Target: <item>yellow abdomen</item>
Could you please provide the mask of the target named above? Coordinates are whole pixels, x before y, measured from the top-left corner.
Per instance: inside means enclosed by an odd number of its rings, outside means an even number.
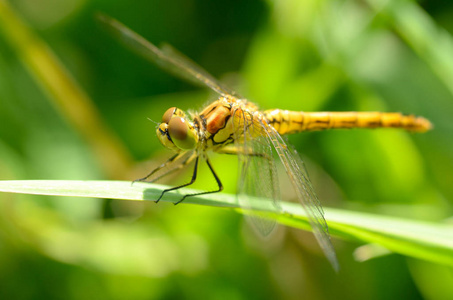
[[[300,112],[275,109],[263,112],[268,122],[281,134],[290,134],[304,131],[308,131],[346,128],[344,129],[361,128],[400,128],[411,131],[418,132],[424,132],[432,129],[432,124],[426,119],[422,117],[417,117],[413,115],[404,115],[400,113],[366,112]]]

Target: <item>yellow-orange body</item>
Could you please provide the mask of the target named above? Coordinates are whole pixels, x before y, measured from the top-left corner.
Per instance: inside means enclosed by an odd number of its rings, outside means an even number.
[[[203,149],[213,150],[216,151],[242,137],[245,127],[252,137],[263,135],[263,132],[257,122],[258,121],[264,120],[264,115],[259,111],[257,106],[250,102],[232,97],[221,97],[219,100],[215,101],[206,107],[203,111],[193,116],[194,120],[194,127],[198,129],[199,134]]]
[[[413,115],[404,115],[400,113],[368,112],[300,112],[276,109],[271,110],[267,110],[263,112],[267,121],[271,125],[281,134],[291,134],[306,131],[332,129],[372,128],[400,128],[411,131],[418,132],[424,132],[431,129],[432,125],[428,120],[422,117],[417,117]]]
[[[270,125],[281,135],[297,133],[307,131],[334,129],[375,128],[400,128],[415,132],[424,132],[431,129],[432,125],[426,118],[398,113],[370,112],[306,112],[275,109],[260,111],[256,105],[246,100],[225,96],[213,102],[199,113],[193,115],[194,122],[193,124],[201,142],[199,146],[206,150],[216,151],[232,143],[238,138],[242,138],[243,132],[247,131],[250,137],[265,136],[265,127],[260,125],[263,121]]]

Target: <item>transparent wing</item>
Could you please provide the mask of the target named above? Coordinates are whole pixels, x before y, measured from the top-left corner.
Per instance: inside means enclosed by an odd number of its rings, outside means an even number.
[[[273,211],[280,212],[281,208],[279,204],[280,198],[278,179],[273,157],[273,151],[272,146],[267,136],[257,133],[262,132],[262,124],[253,118],[250,113],[241,109],[237,109],[233,115],[234,120],[233,122],[237,127],[235,141],[235,145],[239,160],[238,197],[239,205],[246,209],[254,209],[255,213],[246,217],[247,219],[258,233],[264,236],[269,235],[275,227],[276,223],[275,219],[268,219],[264,217],[264,211],[262,214],[255,209],[257,208],[267,211]],[[256,204],[257,198],[259,198],[259,205]],[[271,199],[268,201],[263,199]]]
[[[299,200],[307,214],[309,222],[312,228],[314,234],[323,251],[335,270],[338,270],[339,266],[334,248],[331,242],[327,224],[324,218],[324,213],[320,202],[314,190],[310,181],[304,165],[301,159],[295,150],[291,148],[289,148],[278,132],[271,126],[266,124],[266,131],[268,136],[283,164]]]
[[[163,43],[160,48],[163,53],[168,57],[173,59],[177,63],[177,67],[172,72],[167,68],[166,70],[171,72],[176,75],[194,84],[199,85],[206,87],[206,86],[214,91],[223,95],[232,95],[240,98],[241,97],[238,93],[222,83],[213,76],[207,71],[168,43]],[[180,66],[181,67],[188,72],[181,72]]]
[[[157,65],[166,71],[174,75],[189,81],[195,84],[210,88],[217,93],[223,95],[236,95],[236,93],[223,85],[219,82],[211,75],[201,67],[168,44],[160,49],[126,26],[118,21],[110,17],[103,14],[98,14],[97,17],[107,30],[127,46],[134,51],[148,60]]]

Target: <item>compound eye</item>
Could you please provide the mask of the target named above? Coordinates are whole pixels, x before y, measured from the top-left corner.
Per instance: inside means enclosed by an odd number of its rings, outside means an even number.
[[[167,123],[167,125],[170,121],[173,115],[176,110],[176,107],[172,107],[168,109],[164,114],[162,118],[162,123]]]
[[[180,149],[186,150],[193,149],[196,147],[197,138],[192,130],[190,130],[188,121],[182,117],[177,117],[173,116],[170,121],[168,125],[168,132],[174,144]]]
[[[169,122],[168,127],[168,131],[172,139],[175,139],[180,141],[184,141],[188,136],[188,124],[187,124],[185,119],[183,118],[177,117],[173,117]]]

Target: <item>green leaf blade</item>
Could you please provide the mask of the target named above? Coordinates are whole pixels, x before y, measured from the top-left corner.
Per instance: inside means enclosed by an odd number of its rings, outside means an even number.
[[[397,253],[453,267],[453,226],[447,224],[431,223],[415,220],[407,220],[399,218],[330,208],[325,208],[325,215],[332,235],[339,238],[367,243],[377,244]],[[43,195],[101,198],[143,201],[155,201],[167,186],[139,182],[135,183],[128,181],[84,181],[62,180],[13,180],[11,181],[0,181],[0,191],[4,192]],[[299,205],[291,203],[282,203],[283,213],[279,214],[271,211],[267,211],[266,217],[273,218],[285,225],[306,230],[311,230],[303,208]],[[254,212],[240,210],[235,195],[220,193],[214,195],[187,198],[184,203],[234,208],[244,213],[252,213]],[[195,191],[183,188],[182,192],[167,192],[161,201],[175,202],[179,200],[183,193]],[[266,211],[267,206],[262,204],[263,198],[253,202],[253,210]]]

